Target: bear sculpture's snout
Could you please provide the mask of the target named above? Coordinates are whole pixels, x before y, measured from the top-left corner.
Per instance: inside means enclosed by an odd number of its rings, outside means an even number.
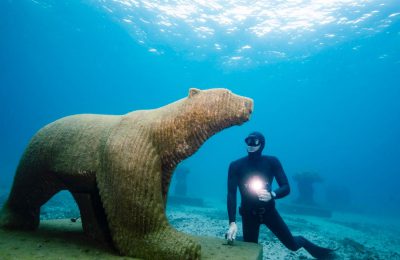
[[[249,120],[254,108],[254,104],[252,99],[244,97],[244,107],[243,112],[245,121],[244,119],[244,123],[245,122]]]

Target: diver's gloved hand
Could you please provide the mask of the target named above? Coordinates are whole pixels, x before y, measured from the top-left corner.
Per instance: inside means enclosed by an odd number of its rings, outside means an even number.
[[[226,234],[226,239],[228,240],[228,244],[232,244],[233,242],[236,238],[237,230],[237,226],[235,222],[231,222],[229,228],[228,232]]]
[[[268,202],[269,201],[272,199],[272,194],[268,191],[266,189],[262,189],[258,191],[257,194],[260,201]]]

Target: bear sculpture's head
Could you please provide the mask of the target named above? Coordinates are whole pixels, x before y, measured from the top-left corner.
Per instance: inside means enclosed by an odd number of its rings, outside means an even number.
[[[155,127],[156,131],[157,140],[163,140],[157,142],[159,151],[161,151],[161,157],[164,165],[168,165],[171,169],[182,160],[188,157],[198,150],[201,145],[209,138],[213,135],[229,127],[236,125],[240,125],[248,121],[253,110],[253,100],[249,98],[237,95],[227,89],[219,88],[205,90],[201,90],[194,88],[190,88],[188,97],[161,108],[164,113],[157,113],[160,118],[156,121],[159,127]]]
[[[249,120],[253,109],[253,100],[249,98],[237,95],[226,89],[220,88],[205,90],[200,90],[192,87],[189,91],[188,101],[194,109],[192,110],[196,118],[201,121],[204,126],[210,126],[213,131],[217,132],[234,125],[240,125]]]

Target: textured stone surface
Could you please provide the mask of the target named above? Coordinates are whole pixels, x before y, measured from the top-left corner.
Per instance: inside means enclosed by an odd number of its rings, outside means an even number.
[[[39,224],[39,211],[41,206],[58,191],[66,189],[72,193],[79,206],[84,231],[97,240],[110,241],[121,254],[154,259],[198,259],[201,252],[199,243],[195,240],[171,227],[166,219],[165,212],[166,199],[172,174],[178,163],[190,156],[212,135],[230,126],[239,125],[248,120],[252,111],[253,103],[251,99],[239,96],[225,89],[213,89],[201,91],[196,89],[191,89],[188,97],[158,109],[135,111],[122,116],[102,115],[75,115],[60,119],[42,128],[32,139],[20,161],[9,198],[2,210],[0,218],[0,226],[21,229],[35,229]]]
[[[63,219],[61,220],[50,220],[42,221],[38,230],[34,232],[14,231],[0,230],[0,259],[22,259],[26,260],[33,259],[108,259],[138,259],[129,257],[120,256],[107,245],[96,242],[92,240],[83,234],[80,222],[73,223],[68,220]],[[227,246],[225,240],[216,238],[215,237],[191,237],[201,245],[202,249],[202,255],[201,259],[208,260],[222,259],[237,260],[241,260],[246,259],[251,260],[262,259],[262,250],[260,245],[242,242],[238,242],[233,246]]]

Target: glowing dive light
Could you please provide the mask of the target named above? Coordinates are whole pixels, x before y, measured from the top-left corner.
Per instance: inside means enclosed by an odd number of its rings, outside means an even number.
[[[260,178],[256,177],[255,177],[251,179],[248,185],[248,186],[253,192],[257,192],[256,193],[265,188],[265,182],[263,182]]]

